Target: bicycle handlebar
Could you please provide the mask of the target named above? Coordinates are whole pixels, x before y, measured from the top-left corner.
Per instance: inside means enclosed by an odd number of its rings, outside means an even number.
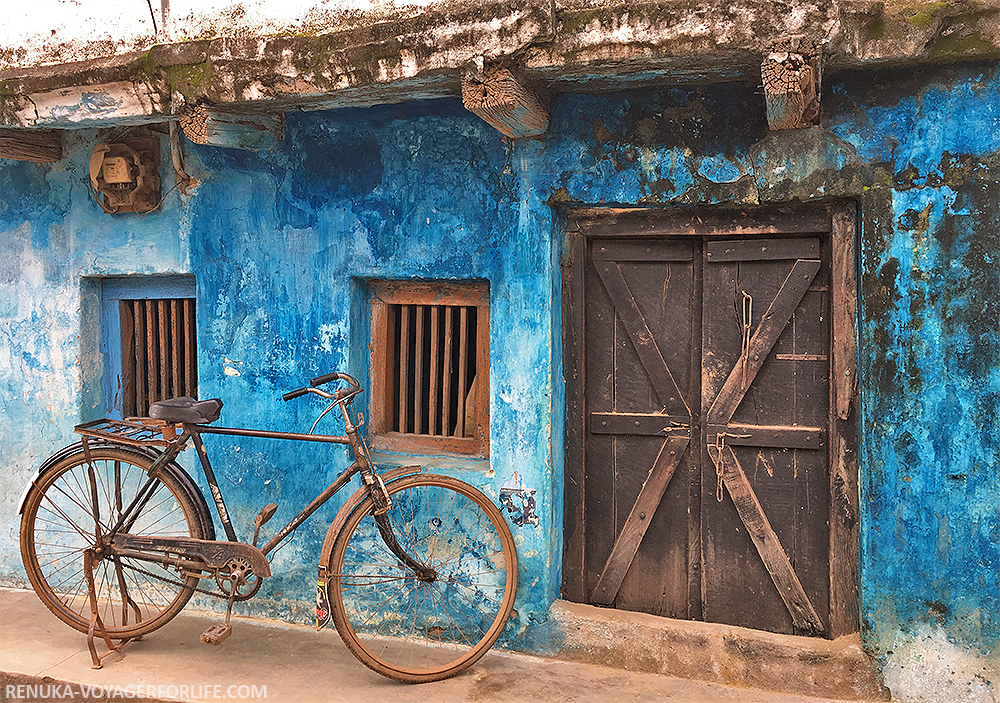
[[[302,396],[308,392],[308,388],[301,388],[296,390],[288,392],[282,395],[282,399],[286,402],[298,397]]]
[[[324,391],[314,391],[313,389],[326,383],[337,380],[341,380],[349,384],[350,388],[346,388],[339,389],[333,394],[333,398],[339,401],[353,396],[361,392],[361,387],[359,382],[352,376],[348,374],[340,372],[334,372],[311,379],[310,384],[311,387],[300,388],[286,393],[282,395],[282,399],[286,402],[311,392],[315,392],[329,398],[329,395],[324,395]]]
[[[310,384],[314,388],[334,380],[342,380],[353,386],[353,390],[360,391],[360,383],[351,375],[341,372],[334,372],[311,379]]]

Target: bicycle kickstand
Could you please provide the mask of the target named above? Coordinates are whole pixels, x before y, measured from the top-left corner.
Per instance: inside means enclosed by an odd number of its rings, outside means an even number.
[[[113,644],[99,613],[95,583],[94,572],[96,555],[92,549],[85,549],[84,554],[84,567],[86,576],[91,613],[91,621],[88,629],[87,640],[92,659],[92,669],[102,669],[102,659],[115,652],[122,654],[122,645],[129,640],[123,639],[117,647]],[[98,628],[109,651],[102,655],[98,655],[94,639]]]

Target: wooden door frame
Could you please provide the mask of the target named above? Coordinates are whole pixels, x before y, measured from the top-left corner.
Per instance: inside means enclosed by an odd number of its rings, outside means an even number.
[[[587,433],[584,312],[587,240],[594,237],[684,237],[818,234],[831,237],[831,372],[829,414],[830,440],[828,444],[830,473],[829,626],[826,636],[832,638],[859,630],[858,545],[859,496],[858,489],[858,408],[856,312],[855,206],[853,202],[735,208],[620,208],[574,207],[562,211],[565,228],[562,265],[563,360],[566,389],[565,467],[584,466]],[[588,596],[583,572],[585,539],[584,486],[564,479],[564,523],[563,596],[572,601],[587,602]]]

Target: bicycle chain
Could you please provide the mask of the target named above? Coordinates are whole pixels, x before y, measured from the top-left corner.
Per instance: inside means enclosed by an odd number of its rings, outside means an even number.
[[[169,584],[185,588],[189,588],[185,583],[175,581],[161,575],[154,574],[138,566],[130,565],[124,568],[129,568],[138,572]],[[196,592],[223,600],[227,600],[229,595],[219,592],[214,592],[194,586],[191,589]]]

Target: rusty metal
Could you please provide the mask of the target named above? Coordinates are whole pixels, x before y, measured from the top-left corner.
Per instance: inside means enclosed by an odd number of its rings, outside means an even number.
[[[266,577],[271,575],[270,566],[265,556],[256,548],[244,543],[179,537],[148,536],[119,533],[110,538],[108,552],[138,558],[148,558],[145,552],[156,552],[175,555],[186,561],[185,565],[193,566],[204,565],[204,569],[215,570],[223,567],[231,560],[241,558],[251,564],[258,575]]]
[[[76,426],[73,431],[85,437],[92,437],[130,446],[165,447],[173,443],[176,432],[176,427],[160,421],[152,420],[139,421],[135,419],[119,420],[105,418]],[[174,436],[168,439],[165,435],[169,433]]]
[[[89,457],[92,441],[161,450],[148,471],[146,483],[123,511],[120,494],[115,496],[118,521],[105,533],[98,522],[93,547],[84,550],[84,567],[92,616],[88,633],[88,646],[96,669],[104,656],[121,648],[114,646],[99,612],[94,572],[101,560],[112,560],[122,596],[122,623],[128,622],[131,609],[137,622],[142,620],[138,606],[129,594],[121,566],[122,558],[172,568],[187,577],[214,579],[222,593],[196,588],[192,590],[229,600],[225,620],[206,631],[200,639],[207,644],[218,645],[231,635],[230,617],[233,603],[253,597],[271,571],[267,555],[322,505],[351,481],[355,474],[360,474],[365,488],[375,504],[376,523],[389,550],[420,579],[431,582],[438,577],[435,571],[411,557],[397,540],[384,514],[391,504],[386,486],[370,461],[367,448],[346,406],[360,388],[353,378],[337,375],[353,384],[353,392],[332,394],[315,388],[301,389],[285,396],[295,397],[309,391],[333,402],[323,415],[334,407],[340,408],[345,424],[345,435],[320,435],[166,422],[149,418],[103,419],[75,426],[75,431],[82,436],[83,452]],[[356,459],[309,504],[261,548],[256,548],[257,531],[274,513],[276,505],[266,506],[256,518],[253,545],[238,541],[200,435],[211,434],[351,445]],[[151,497],[159,467],[174,460],[190,439],[194,445],[229,540],[204,540],[195,538],[129,534],[132,524]],[[167,583],[187,587],[183,582],[130,565],[139,572]],[[99,634],[106,642],[110,652],[98,656],[94,639]],[[90,490],[96,516],[97,488],[91,468]],[[400,469],[386,473],[392,478]],[[116,487],[121,477],[115,473]]]
[[[88,598],[91,611],[91,618],[87,636],[88,647],[92,658],[92,669],[102,669],[102,659],[114,652],[121,653],[121,647],[127,639],[116,647],[111,641],[99,612],[94,576],[95,562],[97,555],[93,549],[85,549],[84,554],[84,568],[88,591]],[[94,640],[96,632],[99,631],[109,651],[102,655],[98,655]]]

